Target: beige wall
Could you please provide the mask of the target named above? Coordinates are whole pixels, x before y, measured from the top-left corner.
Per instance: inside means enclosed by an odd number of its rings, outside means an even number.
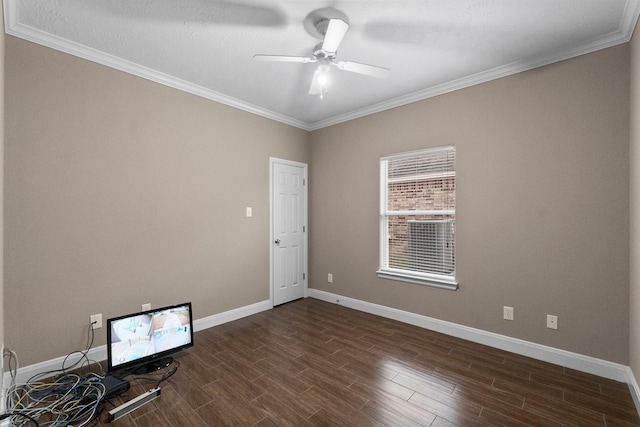
[[[9,36],[6,40],[6,165],[5,258],[6,344],[20,356],[21,367],[60,356],[83,347],[90,314],[102,313],[104,318],[138,311],[142,303],[151,303],[153,307],[192,300],[196,319],[269,299],[269,156],[309,163],[309,133]],[[104,328],[98,331],[95,345],[105,344]],[[246,206],[253,207],[253,218],[245,218]]]
[[[4,199],[3,195],[4,191],[4,137],[5,133],[4,112],[4,88],[5,48],[4,13],[4,9],[0,7],[0,346],[4,344],[4,327],[5,323],[4,318],[4,257],[3,253],[4,243]]]
[[[268,299],[268,156],[310,162],[310,285],[315,288],[621,363],[639,364],[632,317],[632,349],[629,353],[629,45],[623,45],[314,132],[305,132],[8,36],[6,41],[5,242],[5,344],[18,352],[23,366],[57,357],[83,346],[89,314],[100,313],[105,317],[138,310],[141,303],[164,304],[191,299],[198,318]],[[452,292],[378,279],[378,162],[380,155],[445,144],[457,145],[458,181],[457,261],[460,290]],[[559,331],[544,327],[546,313],[559,315]],[[502,321],[502,305],[515,306],[515,322]],[[254,218],[244,218],[244,207],[254,207]],[[97,335],[96,345],[104,344],[104,328]],[[632,286],[631,308],[638,304],[637,297]],[[334,284],[326,283],[326,273],[334,273]]]
[[[629,364],[634,374],[636,382],[640,382],[640,247],[640,110],[640,38],[636,30],[630,44],[631,70],[630,109],[630,245],[630,348]]]
[[[629,45],[622,45],[313,132],[310,177],[311,218],[310,231],[310,286],[334,293],[623,364],[628,364],[629,306],[629,134]],[[461,289],[455,292],[381,279],[375,273],[378,266],[378,163],[381,155],[455,143],[457,150],[457,273]],[[515,307],[515,322],[502,320],[503,304]],[[559,316],[559,330],[546,329],[547,313]],[[327,273],[333,273],[333,283],[327,283]]]

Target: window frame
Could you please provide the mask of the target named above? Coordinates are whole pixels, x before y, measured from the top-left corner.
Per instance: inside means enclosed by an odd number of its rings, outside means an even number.
[[[379,267],[377,274],[379,278],[388,279],[417,284],[448,290],[458,290],[458,284],[456,276],[455,247],[455,231],[451,240],[453,244],[453,271],[449,274],[440,274],[415,270],[389,267],[389,219],[394,216],[416,217],[423,216],[437,217],[441,219],[452,219],[454,229],[456,220],[455,197],[453,209],[417,210],[389,210],[388,194],[389,182],[388,164],[390,160],[413,158],[444,152],[455,152],[455,146],[444,146],[382,156],[380,160],[380,197],[379,220],[380,237],[379,248]],[[440,176],[445,177],[456,177],[455,156],[453,170],[447,170]]]

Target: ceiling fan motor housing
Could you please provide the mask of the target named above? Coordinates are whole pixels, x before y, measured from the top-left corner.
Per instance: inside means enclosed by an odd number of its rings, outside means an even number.
[[[337,56],[337,52],[328,52],[323,49],[323,44],[322,42],[317,44],[314,48],[313,55],[318,59],[324,58],[329,59],[333,59]]]

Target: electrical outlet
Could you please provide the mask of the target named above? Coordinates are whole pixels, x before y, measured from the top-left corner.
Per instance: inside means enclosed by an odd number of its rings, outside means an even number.
[[[333,276],[330,272],[328,275],[328,283],[333,283]]]
[[[92,327],[92,329],[97,329],[102,328],[102,314],[95,314],[90,316],[90,320]]]
[[[558,317],[554,315],[547,315],[547,328],[553,329],[556,330],[558,329]]]
[[[141,307],[141,311],[147,311],[151,309],[151,304],[149,303],[145,303],[147,304],[142,304]]]
[[[514,319],[514,308],[512,307],[504,306],[503,309],[503,318],[506,320],[513,321]]]

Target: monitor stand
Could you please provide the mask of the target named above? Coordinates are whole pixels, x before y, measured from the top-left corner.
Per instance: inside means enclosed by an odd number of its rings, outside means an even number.
[[[160,358],[147,363],[135,368],[132,372],[133,375],[138,375],[151,373],[167,367],[173,362],[173,357],[169,356],[168,357]]]

